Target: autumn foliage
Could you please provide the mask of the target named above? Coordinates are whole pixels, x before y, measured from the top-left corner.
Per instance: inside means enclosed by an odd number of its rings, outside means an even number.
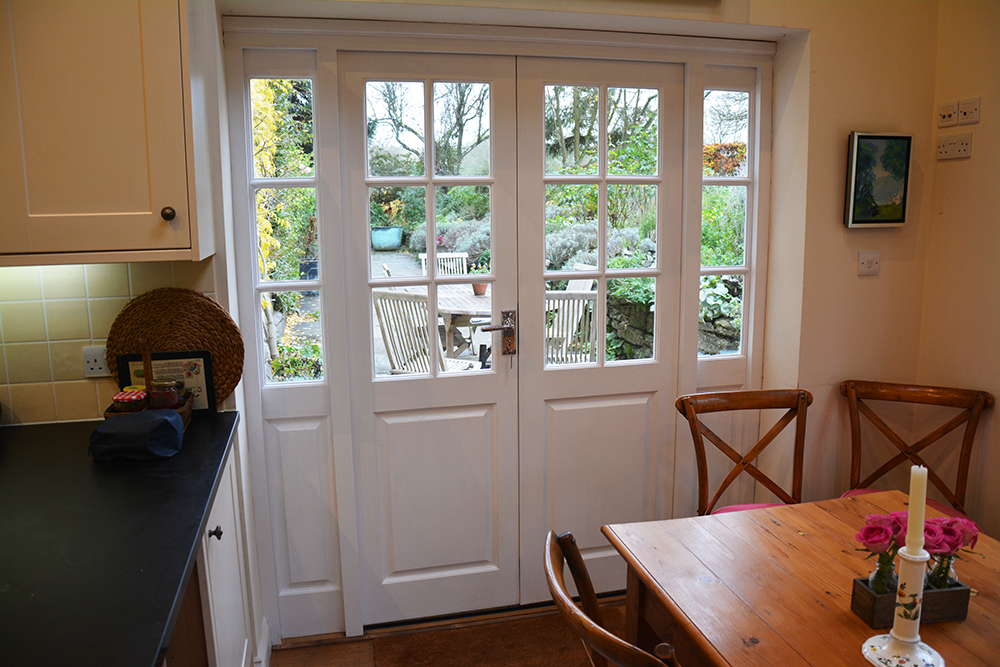
[[[717,143],[703,145],[703,166],[705,175],[720,176],[734,176],[739,175],[741,169],[745,172],[744,166],[746,161],[747,147],[745,143],[739,142],[732,143]]]

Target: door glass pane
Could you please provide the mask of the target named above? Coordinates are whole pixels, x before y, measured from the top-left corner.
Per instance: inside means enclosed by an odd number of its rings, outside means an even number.
[[[706,90],[704,100],[703,170],[705,176],[746,176],[749,117],[749,93],[740,91]]]
[[[741,349],[741,332],[742,326],[744,277],[741,275],[701,276],[700,289],[699,330],[699,355],[715,355],[738,354]]]
[[[424,174],[424,156],[425,152],[424,131],[424,85],[420,82],[371,81],[366,84],[368,176],[418,176]]]
[[[434,83],[434,125],[435,173],[439,175],[464,175],[469,176],[488,175],[490,171],[490,85],[483,83]]]
[[[608,203],[606,236],[608,264],[608,268],[637,267],[646,267],[655,266],[657,219],[657,187],[653,185],[632,185],[610,184],[608,188]],[[614,261],[618,259],[627,259],[625,263]]]
[[[594,268],[597,264],[598,227],[597,222],[598,200],[598,186],[594,184],[561,184],[546,186],[545,225],[545,269],[550,271],[579,269],[581,265],[587,268]]]
[[[608,173],[616,175],[655,175],[657,171],[658,125],[658,94],[656,89],[630,88],[609,88],[607,101],[608,163]]]
[[[318,248],[318,237],[315,188],[261,188],[255,192],[258,281],[263,282],[276,281],[315,280],[319,279]]]
[[[437,275],[460,275],[470,273],[490,273],[491,241],[490,193],[489,186],[440,186],[435,189],[436,223],[435,238]],[[423,240],[422,252],[426,253],[426,241]],[[422,264],[427,261],[422,257]],[[419,228],[417,234],[423,233]],[[411,247],[416,248],[411,241]]]
[[[598,119],[599,89],[595,87],[569,86],[546,86],[544,115],[546,168],[546,174],[598,174],[598,150],[599,132]]]
[[[745,259],[745,242],[747,186],[703,186],[701,262],[702,266],[743,266]]]
[[[654,344],[655,277],[632,277],[619,279],[608,279],[607,300],[606,361],[645,359],[653,358]]]
[[[262,320],[265,345],[265,377],[267,383],[313,380],[321,380],[323,376],[323,350],[320,311],[321,300],[318,293],[313,291],[261,292]]]
[[[263,79],[252,79],[250,85],[253,126],[252,130],[254,174],[257,178],[303,177],[312,176],[314,172],[313,156],[312,96],[311,80]]]
[[[437,291],[439,322],[439,336],[444,354],[442,373],[460,373],[490,367],[494,335],[490,332],[482,332],[481,328],[490,325],[492,310],[492,283],[485,282],[439,285]],[[499,333],[495,339],[498,351],[502,345]]]
[[[546,367],[595,362],[597,345],[594,323],[597,293],[593,288],[594,280],[551,283],[545,293],[544,308],[544,333],[545,363]]]
[[[373,268],[372,277],[381,276],[380,263],[375,261],[378,253],[401,253],[414,242],[424,239],[425,233],[421,231],[426,228],[425,188],[421,186],[414,187],[383,186],[369,188],[369,211],[370,245]]]

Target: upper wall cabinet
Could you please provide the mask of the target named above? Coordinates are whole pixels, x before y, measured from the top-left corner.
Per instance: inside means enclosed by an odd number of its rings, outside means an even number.
[[[111,261],[199,260],[214,252],[209,220],[199,237],[195,213],[187,6],[183,0],[119,0],[96,3],[88,0],[7,0],[0,11],[0,191],[0,265]]]

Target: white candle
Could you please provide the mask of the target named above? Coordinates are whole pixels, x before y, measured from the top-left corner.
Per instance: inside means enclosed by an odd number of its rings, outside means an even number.
[[[927,473],[926,467],[913,465],[911,469],[909,496],[908,520],[905,549],[912,555],[917,556],[924,547],[924,528],[926,501]]]

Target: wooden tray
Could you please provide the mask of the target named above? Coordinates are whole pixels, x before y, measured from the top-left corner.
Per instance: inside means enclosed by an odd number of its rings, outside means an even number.
[[[181,404],[175,410],[181,415],[185,431],[191,420],[193,409],[194,399],[191,391],[186,391],[183,396]],[[105,410],[104,415],[105,419],[112,416],[129,413],[135,411],[121,410],[117,409],[113,404]],[[147,405],[146,410],[152,409]]]

